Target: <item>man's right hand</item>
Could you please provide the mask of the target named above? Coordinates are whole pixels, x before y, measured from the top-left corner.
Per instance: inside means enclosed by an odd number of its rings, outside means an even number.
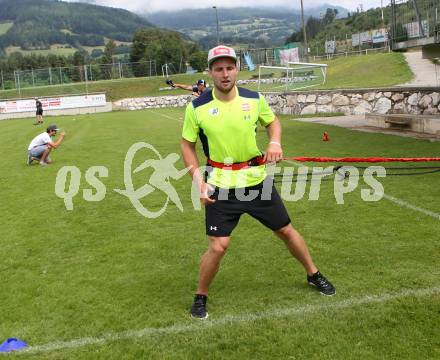
[[[65,136],[65,132],[64,131],[60,133],[60,136],[64,138]]]
[[[200,202],[205,206],[213,203],[217,200],[210,198],[209,192],[210,193],[214,192],[214,188],[209,184],[205,182],[204,181],[201,185],[200,190]]]

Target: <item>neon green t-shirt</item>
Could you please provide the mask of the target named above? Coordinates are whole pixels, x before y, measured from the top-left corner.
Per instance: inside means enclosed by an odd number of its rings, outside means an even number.
[[[237,96],[231,102],[223,102],[217,99],[212,90],[206,91],[199,97],[187,105],[183,128],[182,137],[189,142],[196,142],[199,137],[203,146],[205,156],[216,162],[228,164],[244,162],[262,154],[256,143],[256,131],[258,122],[265,127],[275,120],[275,116],[263,96],[256,92],[236,87]],[[221,188],[239,188],[253,186],[262,182],[266,176],[265,165],[238,170],[228,170],[215,168],[210,172],[207,182]]]

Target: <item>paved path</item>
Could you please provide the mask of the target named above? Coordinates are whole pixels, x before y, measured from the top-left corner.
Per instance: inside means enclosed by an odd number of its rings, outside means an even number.
[[[409,52],[403,53],[409,66],[414,74],[414,78],[409,82],[402,85],[409,86],[440,86],[440,66],[435,66],[431,61],[426,59],[422,59],[422,51],[417,51],[413,52]]]

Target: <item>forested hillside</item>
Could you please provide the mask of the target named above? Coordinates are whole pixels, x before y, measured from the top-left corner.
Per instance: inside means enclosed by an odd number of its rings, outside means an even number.
[[[290,8],[275,6],[268,8],[247,7],[225,8],[218,6],[217,11],[219,22],[219,35],[220,41],[238,47],[271,47],[283,45],[287,37],[300,26],[300,12],[298,8]],[[210,7],[206,8],[175,11],[159,12],[147,15],[147,19],[155,25],[177,30],[187,35],[206,49],[216,44],[217,39],[216,20],[216,10]],[[346,16],[347,10],[338,6],[324,5],[319,7],[306,10],[305,15],[318,17],[326,11],[327,7],[336,8],[338,12],[338,17]]]
[[[390,6],[383,8],[384,18],[382,22],[382,8],[369,9],[368,11],[348,13],[346,17],[342,18],[338,18],[338,13],[334,11],[336,9],[328,9],[324,16],[320,18],[312,16],[307,19],[306,24],[306,28],[309,44],[312,54],[323,54],[325,41],[334,39],[341,41],[347,39],[351,41],[352,34],[383,28],[388,28],[390,25]],[[303,42],[303,33],[300,28],[288,37],[287,42]]]
[[[42,49],[49,48],[51,44],[68,44],[73,47],[88,46],[101,46],[105,44],[105,37],[119,41],[130,42],[136,30],[140,28],[152,28],[152,24],[143,18],[125,10],[80,3],[70,3],[53,0],[0,0],[0,21],[3,25],[4,32],[0,32],[0,48],[4,49],[9,46],[20,46],[23,50],[32,49]]]

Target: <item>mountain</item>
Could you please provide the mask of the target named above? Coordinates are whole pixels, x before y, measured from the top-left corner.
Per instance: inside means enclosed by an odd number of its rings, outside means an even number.
[[[126,10],[81,3],[70,3],[53,0],[0,0],[0,49],[10,46],[18,46],[24,49],[47,49],[53,44],[68,44],[73,47],[90,46],[103,46],[106,38],[124,42],[130,42],[136,30],[140,28],[150,28],[154,27],[149,21]]]
[[[275,7],[270,7],[251,8],[247,7],[225,8],[219,7],[217,11],[219,20],[219,36],[221,41],[235,46],[239,45],[255,47],[270,47],[283,45],[287,37],[300,27],[301,19],[299,9]],[[208,48],[216,43],[217,39],[216,18],[216,11],[212,8],[203,8],[175,11],[163,11],[144,15],[150,22],[158,26],[174,29],[187,35],[192,39],[200,43],[204,48]],[[319,17],[328,7],[338,9],[338,16],[346,16],[347,10],[339,6],[325,5],[305,10],[305,17],[312,16]]]

